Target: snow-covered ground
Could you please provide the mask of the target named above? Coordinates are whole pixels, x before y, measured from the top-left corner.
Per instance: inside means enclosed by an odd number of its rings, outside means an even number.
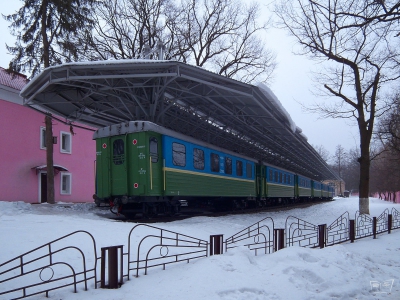
[[[389,234],[379,234],[376,240],[370,237],[322,249],[290,247],[272,254],[254,256],[253,252],[244,247],[232,249],[223,254],[176,264],[168,265],[164,271],[159,267],[149,269],[148,275],[141,275],[137,278],[132,277],[117,290],[95,289],[93,280],[89,281],[89,291],[84,291],[83,286],[79,284],[77,293],[73,293],[72,286],[50,292],[50,299],[94,299],[98,300],[121,299],[217,299],[221,300],[256,299],[400,299],[400,228]],[[126,253],[129,232],[135,223],[117,221],[107,218],[110,214],[105,210],[100,210],[91,204],[61,204],[53,205],[0,202],[0,264],[46,243],[77,230],[86,230],[95,237],[98,257],[101,247],[123,245]],[[268,216],[273,218],[276,228],[283,228],[287,216],[291,215],[315,224],[329,224],[347,210],[353,219],[358,206],[358,198],[339,198],[334,201],[315,205],[310,207],[289,209],[284,211],[214,217],[195,217],[175,222],[151,224],[158,227],[206,240],[213,234],[224,234],[224,239]],[[385,209],[394,207],[400,212],[400,205],[371,198],[370,203],[371,216],[379,216]],[[379,293],[376,287],[371,291],[371,281],[382,282],[393,279],[393,286],[390,293]],[[69,245],[81,246],[85,238],[75,237],[69,241]],[[0,292],[9,288],[17,283],[8,281],[0,284]],[[75,259],[74,253],[65,252],[65,261],[69,262]],[[29,299],[45,299],[44,293]],[[2,271],[0,266],[0,281],[4,279]]]

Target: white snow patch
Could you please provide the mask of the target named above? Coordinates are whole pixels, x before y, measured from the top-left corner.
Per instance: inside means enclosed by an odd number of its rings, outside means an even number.
[[[296,132],[296,125],[292,119],[290,115],[283,106],[277,97],[268,86],[263,83],[259,83],[255,85],[260,89],[260,90],[267,98],[275,108],[277,110],[285,117],[292,131],[292,132]]]
[[[207,299],[216,300],[261,299],[400,299],[400,267],[398,260],[400,249],[400,230],[393,230],[390,235],[386,233],[380,234],[376,240],[370,237],[322,249],[314,249],[295,247],[286,248],[276,253],[256,256],[245,247],[230,249],[222,255],[203,258],[184,263],[168,265],[165,271],[158,267],[149,269],[147,276],[132,277],[117,290],[95,289],[91,280],[87,292],[79,285],[76,295],[71,287],[49,292],[50,299],[93,299],[100,300],[133,298],[150,300],[169,299]],[[55,205],[0,202],[0,239],[2,243],[0,250],[0,264],[6,261],[71,232],[78,230],[86,230],[94,236],[99,257],[101,247],[116,245],[124,245],[124,252],[127,251],[128,233],[136,223],[120,222],[106,218],[108,214],[107,210],[97,208],[90,204],[77,204],[59,203]],[[268,216],[274,218],[275,228],[283,228],[287,217],[291,215],[314,224],[330,224],[346,210],[353,219],[358,207],[358,198],[339,198],[332,201],[305,208],[294,208],[289,210],[217,217],[198,217],[167,223],[159,223],[151,225],[206,240],[213,234],[223,234],[226,238]],[[370,202],[371,216],[378,216],[387,208],[400,210],[400,205],[372,198]],[[371,291],[370,281],[382,281],[393,279],[394,283],[390,294],[381,294]],[[85,237],[69,239],[70,245],[76,245],[86,250]],[[72,263],[76,258],[75,254],[67,252],[64,259]],[[7,283],[1,283],[0,292],[10,287]],[[30,299],[44,299],[44,293]]]

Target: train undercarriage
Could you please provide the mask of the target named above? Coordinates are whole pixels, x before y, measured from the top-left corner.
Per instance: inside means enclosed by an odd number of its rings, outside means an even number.
[[[107,199],[100,199],[94,196],[94,199],[97,206],[104,205],[108,205],[111,212],[117,215],[123,215],[128,219],[132,219],[136,216],[141,216],[145,218],[154,218],[160,215],[169,216],[175,216],[188,211],[203,212],[233,212],[269,208],[267,207],[288,206],[314,201],[331,200],[320,198],[304,197],[294,198],[296,197],[286,198],[282,197],[276,198],[260,198],[250,197],[246,198],[226,197],[137,197],[133,198],[125,196],[116,197]]]

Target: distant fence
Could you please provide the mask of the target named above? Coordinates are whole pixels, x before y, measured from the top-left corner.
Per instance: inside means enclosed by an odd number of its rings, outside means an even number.
[[[286,247],[296,246],[316,248],[322,248],[371,236],[375,237],[379,234],[400,228],[400,212],[393,208],[390,212],[387,208],[378,218],[356,213],[354,219],[350,219],[349,213],[345,212],[329,225],[325,224],[316,225],[304,220],[291,216],[287,217],[284,228],[275,228],[273,219],[269,217],[263,219],[223,240],[223,234],[211,235],[209,241],[167,230],[150,225],[140,224],[132,228],[128,236],[128,251],[124,253],[122,245],[101,248],[101,256],[97,257],[96,242],[92,235],[86,231],[77,231],[50,242],[23,254],[0,265],[0,299],[19,299],[43,293],[48,296],[50,291],[71,286],[76,293],[78,285],[87,290],[90,282],[96,289],[100,283],[101,288],[117,288],[124,283],[124,278],[138,277],[142,274],[147,275],[149,269],[158,267],[165,270],[167,265],[178,263],[188,263],[192,260],[222,253],[236,247],[244,246],[257,254],[270,254]],[[65,261],[65,255],[69,252],[78,259],[72,261]],[[100,269],[98,263],[100,259]]]

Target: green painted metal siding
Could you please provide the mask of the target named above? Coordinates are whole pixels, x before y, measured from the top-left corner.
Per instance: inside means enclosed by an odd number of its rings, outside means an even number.
[[[110,160],[110,155],[109,138],[102,138],[96,140],[96,195],[101,198],[105,198],[111,196],[110,183],[109,185],[110,179],[110,172],[109,168]]]
[[[161,135],[150,132],[141,132],[124,135],[101,138],[96,140],[96,149],[97,153],[96,166],[96,178],[97,196],[101,198],[124,195],[135,196],[147,195],[150,196],[158,196],[163,194],[162,159]],[[150,151],[149,150],[150,138],[158,140],[158,158],[151,161]],[[124,147],[116,151],[123,152],[123,155],[115,155],[116,147],[122,147],[122,142]]]
[[[293,186],[282,185],[278,184],[268,183],[268,190],[267,197],[294,197],[295,190]]]
[[[311,197],[311,189],[309,188],[298,187],[299,195],[299,197]]]
[[[322,191],[319,189],[313,189],[313,197],[321,197],[322,195]]]
[[[165,194],[171,196],[216,196],[239,197],[255,196],[255,182],[252,180],[235,180],[237,179],[227,177],[193,172],[183,171],[171,169],[166,169],[165,172],[166,179],[165,184],[166,189]]]
[[[128,143],[128,151],[130,154],[130,161],[128,175],[128,194],[131,196],[140,196],[144,195],[149,196],[161,196],[163,192],[162,163],[163,162],[161,148],[161,135],[153,132],[141,132],[137,133],[132,133],[127,135]],[[150,138],[153,138],[157,140],[158,157],[153,159],[153,163],[150,153]]]

